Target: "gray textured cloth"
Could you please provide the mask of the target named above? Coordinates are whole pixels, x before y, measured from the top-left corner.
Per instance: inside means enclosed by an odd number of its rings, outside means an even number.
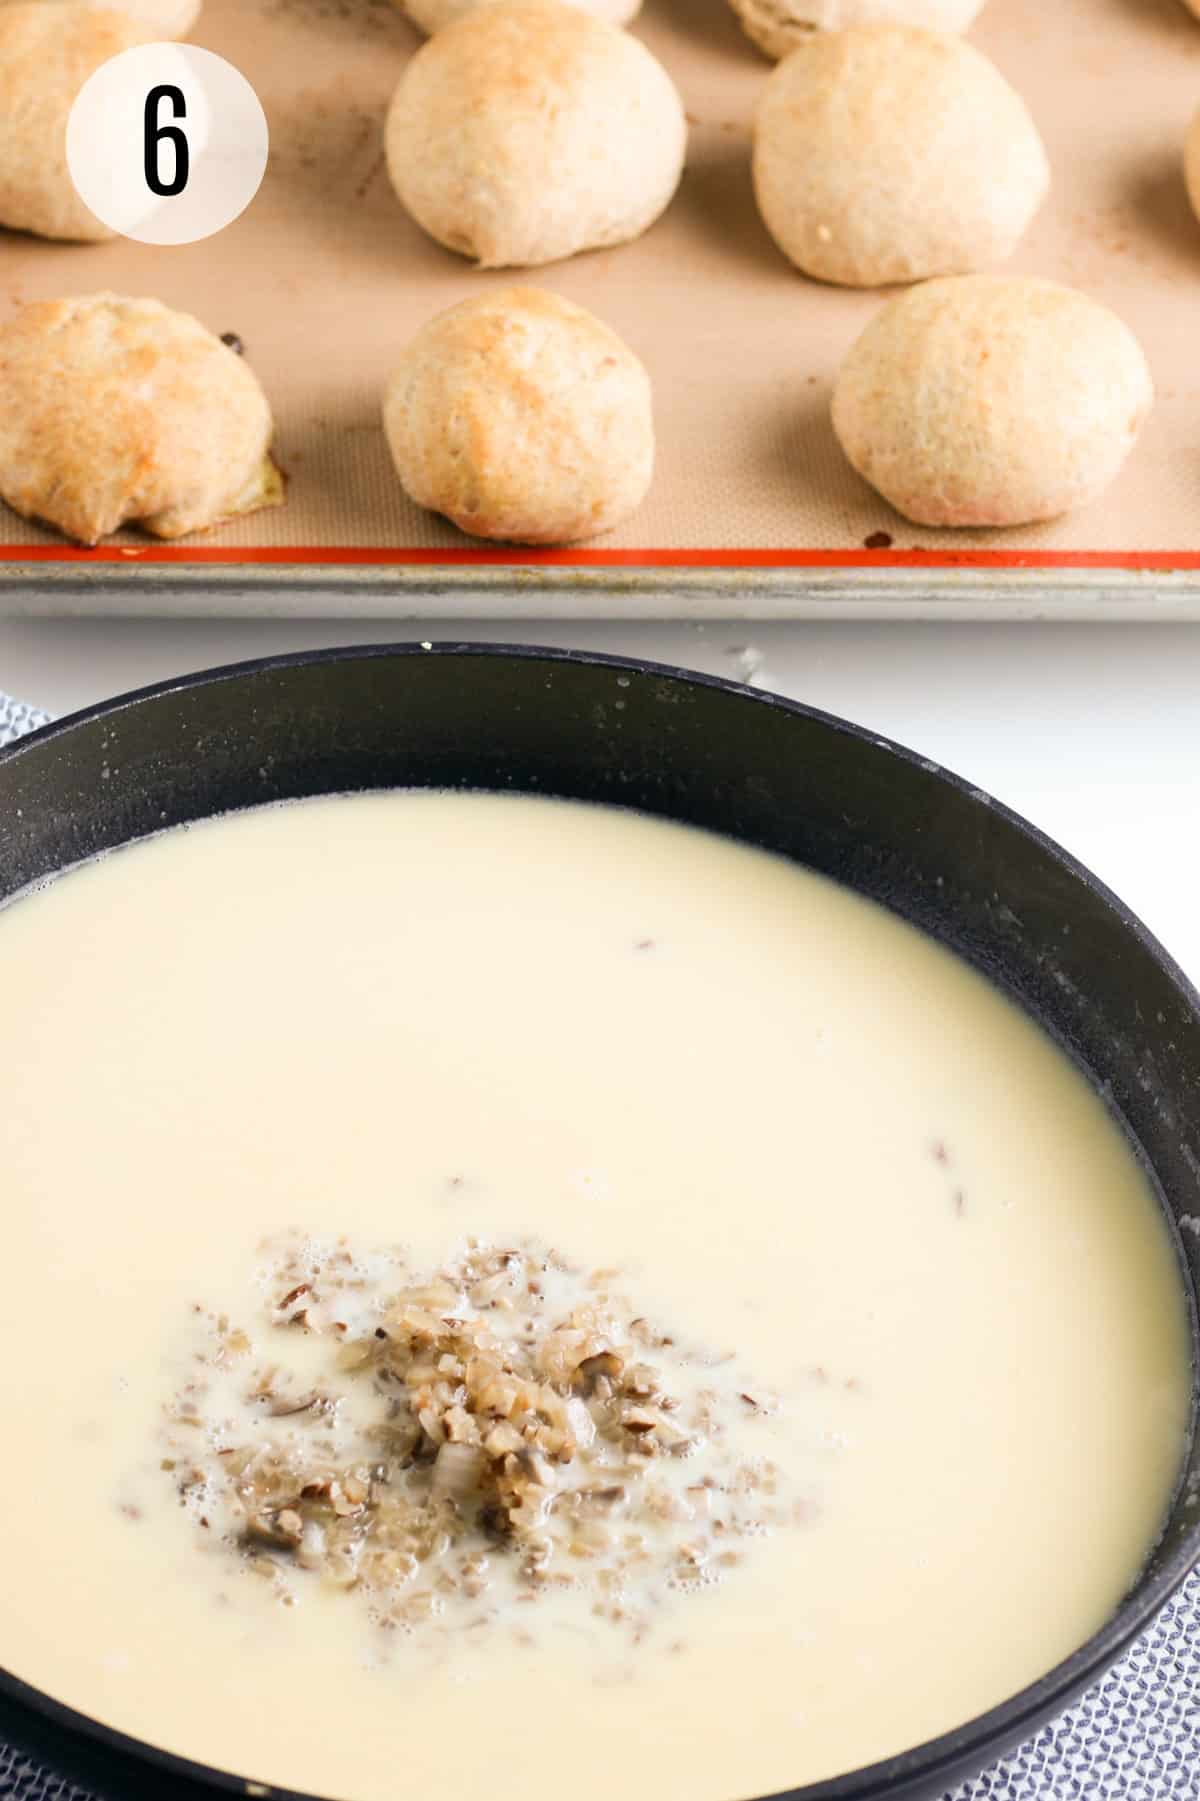
[[[27,732],[49,721],[50,715],[43,711],[29,706],[0,692],[0,748]]]
[[[1200,1575],[1198,1571],[1127,1656],[1080,1702],[1002,1763],[954,1791],[947,1801],[1197,1801],[1200,1796]],[[92,1801],[88,1795],[0,1741],[0,1801]],[[49,716],[0,694],[0,746],[44,722]]]

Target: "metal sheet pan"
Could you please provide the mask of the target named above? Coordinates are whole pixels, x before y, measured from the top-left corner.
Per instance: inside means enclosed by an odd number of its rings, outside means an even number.
[[[1200,623],[1200,584],[1192,573],[1113,571],[1062,572],[1051,582],[1041,571],[886,570],[872,577],[846,570],[819,572],[799,580],[783,571],[626,569],[622,572],[564,572],[538,569],[407,570],[376,566],[346,570],[234,565],[206,568],[51,565],[8,566],[0,595],[0,614],[10,617],[258,617],[483,620],[489,619],[662,621],[719,619],[752,622],[809,620],[1030,622]]]
[[[0,613],[340,614],[359,617],[862,618],[1200,619],[1200,368],[1194,356],[1200,232],[1183,192],[1180,146],[1200,93],[1200,27],[1175,0],[990,0],[972,36],[1027,96],[1050,148],[1055,189],[1012,265],[1086,287],[1130,320],[1151,353],[1160,398],[1134,458],[1103,503],[1069,519],[1017,533],[920,532],[897,518],[846,466],[828,424],[829,388],[843,352],[883,297],[829,288],[801,279],[774,249],[755,213],[748,175],[750,124],[768,67],[741,35],[725,0],[647,0],[637,29],[679,80],[692,122],[688,170],[677,202],[641,241],[537,272],[537,279],[600,312],[641,352],[655,377],[661,457],[651,500],[623,531],[569,553],[484,550],[406,500],[391,471],[379,424],[379,394],[399,344],[432,312],[511,274],[481,274],[426,239],[401,211],[382,170],[379,129],[393,85],[419,41],[389,0],[208,0],[196,37],[246,69],[272,121],[272,162],[262,194],[242,220],[210,242],[165,251],[127,242],[71,247],[0,234],[0,316],[28,298],[105,288],[154,294],[242,337],[276,407],[281,457],[291,476],[289,505],[175,546],[156,545],[132,531],[88,554],[0,510]]]

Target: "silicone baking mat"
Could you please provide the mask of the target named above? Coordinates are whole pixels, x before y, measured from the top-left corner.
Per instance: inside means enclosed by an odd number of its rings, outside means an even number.
[[[1054,191],[1010,266],[1078,285],[1112,305],[1140,335],[1155,368],[1158,406],[1132,461],[1104,501],[1063,521],[1021,532],[938,533],[907,526],[845,464],[828,423],[831,382],[841,357],[883,297],[822,286],[799,276],[773,246],[755,210],[749,175],[750,120],[770,66],[744,38],[724,0],[647,0],[636,29],[677,78],[692,122],[688,172],[666,217],[639,242],[535,271],[533,279],[593,308],[637,349],[654,375],[660,454],[650,499],[622,531],[565,553],[483,548],[405,498],[392,471],[380,424],[380,392],[399,349],[424,319],[464,297],[525,276],[481,272],[427,240],[394,199],[382,161],[382,121],[393,87],[420,39],[389,0],[208,0],[194,39],[239,64],[261,94],[272,127],[272,163],[259,197],[242,219],[211,241],[180,248],[54,245],[0,232],[0,315],[33,298],[106,289],[156,295],[241,338],[276,407],[279,456],[289,475],[288,506],[167,547],[132,532],[88,554],[0,509],[0,566],[42,565],[47,581],[71,564],[125,565],[124,574],[241,565],[441,571],[520,565],[560,576],[563,593],[608,571],[647,568],[813,571],[925,571],[929,593],[963,572],[1024,570],[1045,588],[1120,571],[1192,571],[1200,593],[1200,227],[1189,211],[1180,169],[1181,142],[1200,101],[1200,26],[1177,0],[989,0],[972,36],[1027,97],[1050,149]]]

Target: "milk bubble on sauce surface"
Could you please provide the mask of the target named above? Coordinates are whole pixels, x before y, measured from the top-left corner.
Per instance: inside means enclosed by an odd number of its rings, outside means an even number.
[[[471,1795],[610,1801],[613,1791],[730,1801],[841,1773],[953,1727],[1033,1681],[1104,1623],[1158,1535],[1181,1463],[1190,1394],[1188,1322],[1173,1250],[1143,1173],[1097,1097],[1040,1030],[965,965],[884,911],[789,863],[706,834],[631,814],[531,798],[399,793],[297,802],[173,831],[69,873],[0,915],[0,988],[22,1029],[0,1096],[7,1285],[0,1317],[0,1411],[9,1475],[1,1487],[0,1665],[72,1706],[159,1746],[260,1782],[356,1801]],[[244,1333],[290,1395],[329,1380],[326,1338],[276,1322],[280,1246],[346,1244],[364,1274],[341,1324],[364,1341],[400,1264],[424,1277],[451,1267],[472,1241],[550,1246],[574,1272],[604,1271],[646,1318],[731,1360],[713,1414],[728,1463],[771,1467],[775,1492],[731,1561],[694,1583],[644,1584],[642,1637],[607,1615],[583,1557],[576,1582],[522,1603],[514,1588],[485,1628],[381,1630],[357,1595],[299,1567],[267,1582],[184,1495],[163,1440],[219,1329]],[[260,1419],[233,1364],[200,1398],[226,1426]],[[378,1391],[352,1387],[336,1420],[349,1458],[377,1418]],[[771,1406],[734,1408],[733,1374],[772,1393]],[[270,1429],[287,1445],[307,1428],[279,1412]]]

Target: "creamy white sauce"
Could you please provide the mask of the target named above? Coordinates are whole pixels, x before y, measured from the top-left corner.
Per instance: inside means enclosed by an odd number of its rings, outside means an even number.
[[[868,1763],[964,1721],[1043,1673],[1104,1622],[1149,1552],[1180,1465],[1189,1397],[1188,1330],[1174,1256],[1141,1171],[1098,1100],[1042,1034],[964,965],[880,910],[779,859],[634,815],[514,798],[390,794],[257,811],[165,836],[69,874],[0,916],[0,988],[14,1029],[0,1100],[6,1283],[1,1311],[0,1664],[73,1706],[159,1745],[254,1779],[357,1801],[492,1794],[500,1801],[610,1801],[613,1792],[715,1801],[766,1793]],[[673,1600],[669,1632],[637,1650],[569,1595],[508,1640],[371,1648],[360,1609],[311,1586],[291,1608],[216,1552],[205,1555],[155,1456],[194,1302],[239,1315],[256,1306],[255,1251],[265,1234],[291,1229],[382,1244],[402,1239],[414,1264],[436,1268],[472,1233],[556,1241],[576,1261],[626,1267],[646,1305],[730,1346],[786,1404],[755,1427],[813,1517],[764,1539],[725,1581]]]

